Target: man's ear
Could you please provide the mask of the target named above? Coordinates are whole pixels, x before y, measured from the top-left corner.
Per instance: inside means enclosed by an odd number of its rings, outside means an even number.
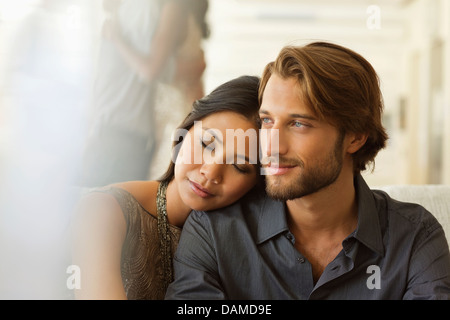
[[[348,133],[347,136],[347,149],[346,149],[348,153],[353,154],[363,147],[366,142],[368,138],[368,134],[366,133]]]

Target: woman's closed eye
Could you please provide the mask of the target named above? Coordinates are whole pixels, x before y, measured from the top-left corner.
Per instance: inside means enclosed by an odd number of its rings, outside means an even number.
[[[215,143],[216,142],[206,141],[202,139],[200,139],[200,140],[202,147],[208,150],[210,150],[210,151],[215,149]]]
[[[240,164],[234,163],[233,166],[239,173],[244,174],[250,174],[252,171],[252,166],[251,166],[247,164]]]

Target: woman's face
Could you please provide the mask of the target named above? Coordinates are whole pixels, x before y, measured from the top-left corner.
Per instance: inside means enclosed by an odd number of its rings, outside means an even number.
[[[196,123],[186,135],[180,148],[175,167],[175,178],[180,196],[184,203],[194,210],[205,211],[221,208],[231,204],[238,200],[256,184],[259,174],[259,168],[257,164],[258,148],[258,129],[255,124],[239,114],[229,111],[224,111],[209,115]]]

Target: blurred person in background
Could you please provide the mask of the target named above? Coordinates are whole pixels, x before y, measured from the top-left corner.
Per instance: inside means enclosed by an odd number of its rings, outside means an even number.
[[[203,75],[206,65],[202,44],[202,40],[208,38],[210,34],[210,30],[206,18],[209,4],[208,0],[186,0],[186,4],[188,8],[187,27],[188,27],[186,37],[182,45],[179,49],[176,55],[177,62],[176,65],[176,71],[173,83],[181,90],[185,97],[189,110],[194,101],[201,98],[205,95],[203,83]]]
[[[160,177],[166,169],[167,161],[170,158],[171,152],[169,141],[171,141],[173,132],[182,121],[185,115],[189,113],[193,102],[198,99],[204,96],[204,92],[203,75],[206,68],[206,63],[202,43],[203,40],[208,38],[210,31],[206,20],[206,16],[208,8],[208,0],[186,0],[187,12],[187,28],[186,37],[176,54],[176,69],[173,78],[168,82],[161,81],[158,83],[156,103],[155,104],[155,120],[156,130],[155,134],[156,150],[149,171],[149,179],[156,179]]]
[[[103,25],[102,30],[103,39],[98,57],[97,76],[94,84],[89,127],[83,158],[83,162],[78,184],[84,187],[95,187],[128,180],[147,180],[151,160],[155,150],[155,120],[154,115],[157,84],[162,78],[168,81],[174,77],[175,69],[175,53],[186,37],[187,24],[186,3],[181,0],[103,0],[103,8],[108,15]]]

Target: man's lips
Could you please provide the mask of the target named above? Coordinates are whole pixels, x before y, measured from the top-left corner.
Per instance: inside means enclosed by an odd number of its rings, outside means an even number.
[[[291,170],[297,166],[295,165],[289,165],[275,164],[271,164],[268,166],[264,167],[267,175],[283,175],[287,173]]]
[[[192,190],[199,196],[203,198],[205,198],[209,197],[213,195],[209,190],[203,187],[199,184],[190,180],[189,179],[189,183]]]

